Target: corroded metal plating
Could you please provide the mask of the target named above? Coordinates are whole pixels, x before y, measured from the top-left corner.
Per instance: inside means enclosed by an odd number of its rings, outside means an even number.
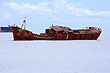
[[[100,28],[93,27],[89,27],[84,29],[73,30],[67,27],[59,26],[53,26],[53,25],[48,29],[46,29],[45,33],[37,34],[35,34],[28,30],[26,30],[16,26],[9,26],[12,30],[14,38],[14,40],[97,40],[100,35],[102,31]]]

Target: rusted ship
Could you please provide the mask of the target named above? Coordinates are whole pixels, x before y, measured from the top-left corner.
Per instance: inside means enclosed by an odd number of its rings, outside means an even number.
[[[21,27],[15,26],[10,26],[9,24],[9,26],[11,29],[13,33],[14,39],[15,40],[97,40],[100,35],[102,31],[100,28],[92,27],[88,27],[84,29],[73,30],[67,27],[61,26],[56,26],[52,25],[50,28],[46,29],[45,33],[37,34],[33,33],[30,31],[25,29],[26,24],[26,20],[24,20],[22,26]]]

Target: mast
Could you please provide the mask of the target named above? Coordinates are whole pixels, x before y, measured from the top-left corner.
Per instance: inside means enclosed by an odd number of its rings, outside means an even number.
[[[26,15],[25,18],[23,21],[23,23],[21,27],[22,29],[24,26],[24,31],[26,27]]]

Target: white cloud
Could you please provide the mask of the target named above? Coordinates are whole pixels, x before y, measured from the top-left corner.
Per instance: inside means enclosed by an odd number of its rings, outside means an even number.
[[[4,6],[7,6],[14,10],[18,11],[22,13],[31,13],[35,12],[41,14],[47,14],[45,15],[50,14],[65,14],[79,16],[110,16],[110,11],[98,11],[100,12],[90,10],[85,8],[80,8],[79,6],[83,4],[79,3],[70,3],[66,0],[57,0],[54,2],[49,4],[48,2],[44,2],[40,3],[37,5],[30,4],[28,3],[22,4],[12,3],[14,2],[6,3],[5,1]],[[51,6],[53,7],[50,7]]]
[[[17,23],[19,25],[20,25],[23,17],[26,16],[27,16],[27,23],[29,27],[30,28],[37,29],[35,28],[42,29],[44,27],[46,28],[47,25],[50,26],[50,24],[58,24],[63,25],[61,24],[67,25],[74,24],[72,25],[77,26],[77,24],[87,24],[83,26],[90,25],[95,25],[99,24],[99,26],[103,25],[104,23],[104,27],[107,23],[107,26],[110,22],[109,19],[110,21],[110,11],[94,11],[86,8],[82,8],[82,5],[84,4],[78,3],[73,3],[75,2],[71,3],[67,1],[69,0],[56,0],[53,2],[42,2],[36,5],[36,4],[25,3],[21,3],[7,2],[0,3],[0,21],[2,21],[1,23],[6,25],[12,23],[10,24]],[[9,21],[9,22],[6,21],[10,20]],[[35,26],[37,27],[32,27]]]
[[[54,2],[55,10],[57,13],[62,13],[69,14],[77,16],[110,16],[110,11],[101,11],[97,12],[99,11],[95,11],[85,8],[83,8],[79,7],[83,4],[79,3],[76,3],[72,2],[74,3],[69,3],[68,0],[56,0],[55,4]]]
[[[6,3],[7,2],[3,3],[5,7],[6,6],[7,6],[14,10],[18,11],[22,13],[28,13],[32,12],[30,13],[35,12],[42,14],[43,13],[47,13],[48,14],[51,10],[49,7],[47,2],[43,2],[38,4],[39,5],[35,5],[27,3],[23,4],[25,3],[21,4],[13,3],[14,2]]]
[[[0,5],[1,6],[2,6],[0,10],[0,19],[7,21],[6,20],[6,19],[10,19],[10,21],[19,21],[15,23],[17,23],[21,20],[20,19],[24,17],[25,16],[27,16],[30,21],[29,25],[30,24],[36,25],[36,24],[40,26],[40,25],[45,24],[50,24],[54,23],[57,24],[62,23],[62,24],[66,22],[66,24],[69,23],[67,24],[79,23],[83,24],[84,23],[88,23],[88,24],[99,22],[101,21],[101,23],[104,17],[107,21],[105,22],[109,22],[109,19],[106,19],[106,17],[110,17],[110,11],[95,11],[85,8],[81,8],[81,5],[84,5],[80,3],[69,3],[68,0],[56,0],[56,1],[49,3],[51,2],[42,2],[37,5],[28,3],[20,3],[22,4],[11,2],[5,2]],[[1,9],[4,8],[3,10]]]
[[[47,14],[45,15],[50,14],[66,14],[70,15],[71,13],[71,15],[80,16],[110,16],[110,11],[98,11],[100,12],[90,10],[85,8],[80,8],[79,6],[83,4],[79,3],[73,3],[75,2],[71,3],[70,3],[66,0],[57,0],[54,2],[49,4],[48,2],[44,2],[40,3],[37,5],[30,4],[28,3],[22,4],[12,3],[14,2],[6,3],[5,1],[4,5],[9,7],[14,10],[16,10],[22,13],[31,13],[35,12],[41,14]],[[53,7],[50,7],[51,6]]]
[[[98,11],[100,12],[89,10],[90,9],[78,8],[72,8],[70,12],[73,14],[76,14],[78,16],[110,16],[110,11]]]

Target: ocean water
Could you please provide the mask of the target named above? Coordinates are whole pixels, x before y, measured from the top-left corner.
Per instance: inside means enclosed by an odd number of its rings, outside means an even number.
[[[101,35],[98,40],[81,40],[63,41],[45,41],[41,40],[31,41],[13,41],[13,37],[12,33],[0,33],[0,73],[110,73],[110,37],[109,39],[110,34],[109,31],[103,31]]]

